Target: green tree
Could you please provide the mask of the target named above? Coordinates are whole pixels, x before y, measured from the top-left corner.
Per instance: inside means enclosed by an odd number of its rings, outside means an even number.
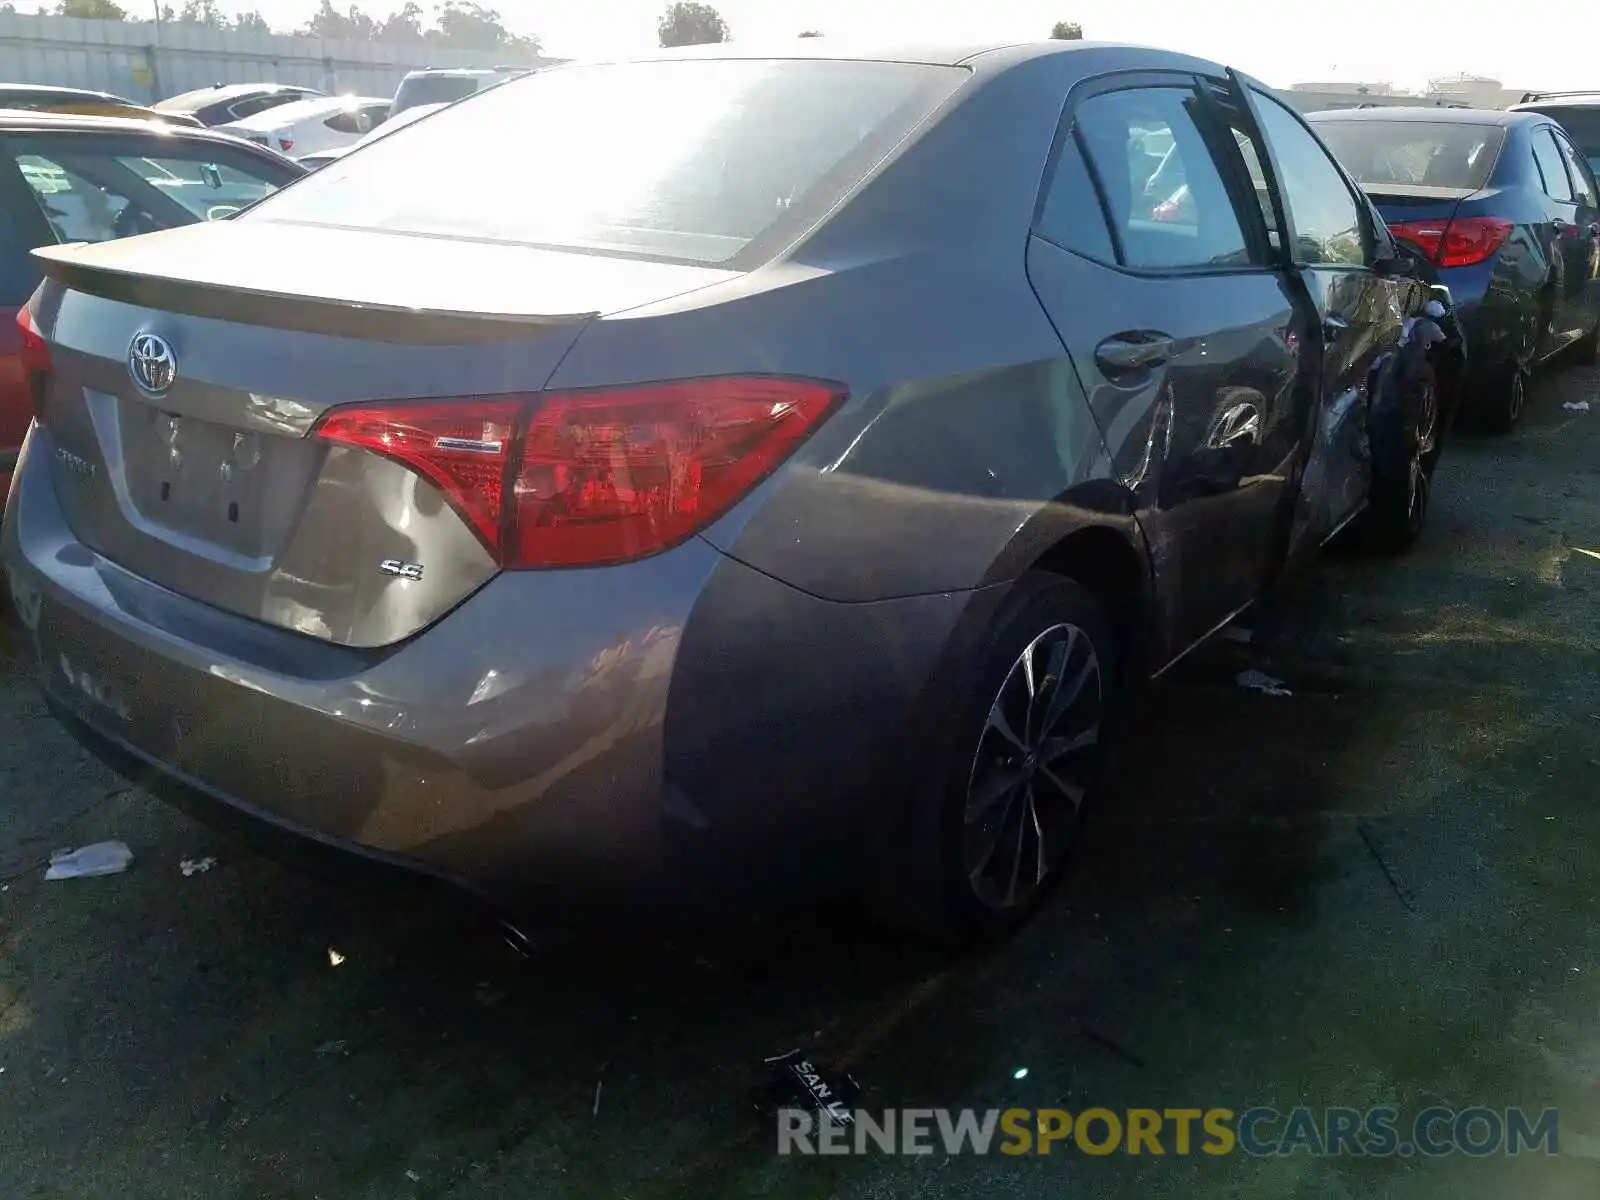
[[[423,8],[414,0],[409,0],[402,9],[391,13],[380,25],[378,31],[378,38],[383,41],[394,42],[417,43],[425,40],[422,25]]]
[[[661,47],[676,47],[718,43],[728,41],[729,31],[726,23],[716,9],[698,0],[678,0],[672,4],[658,21],[658,36]]]
[[[1076,22],[1058,21],[1054,26],[1050,35],[1052,40],[1083,40],[1083,30],[1081,24]]]
[[[79,18],[109,20],[127,20],[130,14],[113,0],[60,0],[55,11],[56,15]]]
[[[321,39],[356,40],[371,40],[374,36],[377,26],[376,20],[352,4],[344,14],[334,8],[331,0],[321,0],[319,9],[301,30],[297,31],[299,35]]]
[[[271,28],[259,10],[238,13],[233,22],[235,28],[240,31],[261,34],[271,34]]]
[[[196,24],[220,29],[227,27],[228,21],[219,8],[216,0],[185,0],[176,19],[181,23]]]
[[[472,0],[447,0],[437,11],[436,28],[423,35],[430,43],[443,47],[486,51],[509,49],[538,53],[541,47],[538,38],[515,35],[505,28],[498,10],[487,9]]]

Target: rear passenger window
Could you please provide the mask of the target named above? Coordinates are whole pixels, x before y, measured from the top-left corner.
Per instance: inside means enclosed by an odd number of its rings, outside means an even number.
[[[1569,177],[1577,199],[1582,203],[1590,207],[1596,207],[1597,200],[1595,185],[1589,166],[1566,139],[1558,135],[1555,140],[1569,170]]]
[[[1246,264],[1251,260],[1240,219],[1198,124],[1199,97],[1192,88],[1173,87],[1128,90],[1091,97],[1078,107],[1075,124],[1102,192],[1125,266],[1154,269]]]
[[[1039,234],[1061,246],[1090,258],[1109,263],[1118,261],[1100,203],[1075,136],[1069,136],[1065,142],[1046,192],[1038,223]]]
[[[1546,127],[1535,131],[1533,138],[1534,154],[1547,194],[1552,198],[1563,201],[1572,201],[1573,195],[1562,158],[1553,136]]]
[[[334,131],[346,134],[364,134],[370,130],[371,123],[366,113],[359,110],[352,110],[338,113],[328,118],[323,122],[326,127]]]
[[[264,95],[241,100],[229,108],[228,112],[233,120],[240,120],[280,105],[295,98],[291,95]]]

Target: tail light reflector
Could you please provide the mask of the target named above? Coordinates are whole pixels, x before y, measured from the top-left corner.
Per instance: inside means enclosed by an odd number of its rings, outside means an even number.
[[[38,330],[29,308],[25,306],[17,312],[16,322],[19,328],[21,341],[21,361],[24,371],[30,374],[39,373],[49,373],[51,366],[48,345]]]
[[[36,416],[41,414],[44,392],[44,383],[52,368],[48,344],[40,333],[28,307],[24,306],[18,310],[16,319],[20,335],[20,362],[33,399]]]
[[[1490,217],[1458,217],[1453,220],[1422,220],[1391,223],[1389,227],[1393,235],[1417,246],[1439,267],[1469,266],[1484,262],[1495,254],[1514,228],[1512,221]]]
[[[314,430],[325,441],[364,449],[396,460],[430,481],[449,499],[503,567],[510,569],[593,566],[646,557],[684,540],[716,520],[793,453],[845,396],[841,387],[818,381],[763,377],[723,377],[577,392],[348,406],[329,411]]]

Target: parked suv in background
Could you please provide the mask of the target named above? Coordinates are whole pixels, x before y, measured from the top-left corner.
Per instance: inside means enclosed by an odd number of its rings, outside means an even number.
[[[1590,92],[1528,93],[1521,103],[1511,106],[1511,111],[1532,111],[1548,116],[1562,125],[1590,164],[1591,170],[1600,176],[1600,91]]]
[[[281,105],[323,95],[320,91],[302,86],[272,83],[245,83],[228,85],[220,84],[187,92],[158,102],[154,107],[158,112],[188,114],[205,126],[210,127],[244,119]]]
[[[411,72],[401,81],[388,111],[391,118],[412,107],[424,104],[441,104],[455,101],[528,72],[531,68],[512,66],[499,66],[487,69],[425,69]]]
[[[0,295],[0,502],[8,489],[11,472],[34,409],[26,381],[26,359],[15,318],[42,277],[30,250],[60,242],[97,242],[231,215],[305,173],[281,155],[197,129],[158,129],[139,121],[41,115],[0,114]]]

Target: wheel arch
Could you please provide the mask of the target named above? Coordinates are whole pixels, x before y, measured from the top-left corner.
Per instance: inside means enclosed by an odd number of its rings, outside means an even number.
[[[1040,554],[1030,566],[1034,570],[1069,578],[1088,590],[1102,606],[1118,645],[1124,675],[1135,658],[1149,609],[1148,600],[1153,584],[1149,558],[1141,538],[1131,539],[1125,531],[1106,525],[1089,525],[1067,534]]]

